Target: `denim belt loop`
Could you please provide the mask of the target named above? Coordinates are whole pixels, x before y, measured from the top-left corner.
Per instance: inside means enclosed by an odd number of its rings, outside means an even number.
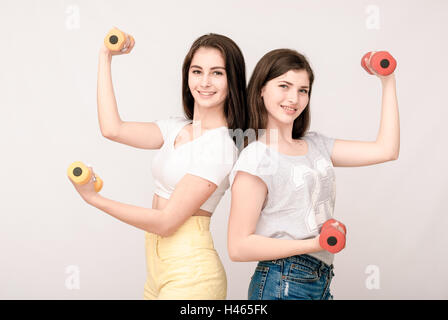
[[[319,268],[318,270],[318,274],[320,278],[322,274],[324,269],[325,269],[326,265],[322,262],[320,262]]]

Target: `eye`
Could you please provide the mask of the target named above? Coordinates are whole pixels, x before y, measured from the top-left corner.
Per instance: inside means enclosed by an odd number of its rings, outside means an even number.
[[[280,84],[279,87],[287,89],[285,88],[287,88],[289,87],[285,84]]]
[[[193,72],[191,73],[195,74],[199,74],[202,72],[199,70],[195,69],[191,71]]]
[[[308,90],[306,89],[302,89],[298,91],[306,94],[308,93]]]
[[[214,73],[212,74],[220,76],[224,74],[220,71],[214,71]]]

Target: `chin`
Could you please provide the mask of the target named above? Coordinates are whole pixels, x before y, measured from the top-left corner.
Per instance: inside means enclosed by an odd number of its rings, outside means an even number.
[[[283,124],[288,125],[294,122],[298,117],[293,117],[281,114],[280,115],[276,115],[274,116],[270,115],[270,118],[275,121]]]
[[[211,108],[219,106],[224,104],[224,101],[203,101],[199,99],[197,100],[196,100],[199,106],[205,108]]]

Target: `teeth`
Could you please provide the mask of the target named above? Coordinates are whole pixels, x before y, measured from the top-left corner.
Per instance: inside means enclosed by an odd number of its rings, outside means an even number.
[[[200,94],[210,96],[208,95],[212,95],[215,93],[211,92],[213,93],[208,92],[210,93],[204,92],[199,92]]]
[[[296,111],[296,109],[284,106],[280,106],[283,108],[290,111]]]

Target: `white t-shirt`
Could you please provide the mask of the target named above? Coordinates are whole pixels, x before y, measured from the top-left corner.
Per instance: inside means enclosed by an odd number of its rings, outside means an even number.
[[[229,134],[229,129],[226,127],[220,127],[206,131],[197,137],[193,137],[193,140],[178,146],[174,149],[174,141],[182,129],[193,121],[181,116],[175,116],[168,119],[154,121],[159,127],[163,135],[164,143],[153,159],[152,166],[152,174],[155,180],[155,194],[166,199],[169,199],[177,184],[185,174],[192,174],[208,180],[218,186],[215,191],[200,208],[209,212],[213,213],[220,200],[229,186],[228,176],[238,156],[238,150]]]
[[[273,148],[259,141],[252,142],[242,150],[236,163],[230,175],[230,184],[231,186],[238,171],[244,171],[258,177],[266,184],[268,191],[256,228],[256,234],[279,239],[301,240],[316,237],[320,232],[323,223],[333,217],[336,191],[335,174],[331,159],[331,155],[335,139],[327,137],[317,132],[309,132],[302,138],[307,142],[308,148],[307,154],[300,156],[283,155]],[[334,255],[327,251],[321,251],[308,254],[319,259],[328,265],[332,264]]]

